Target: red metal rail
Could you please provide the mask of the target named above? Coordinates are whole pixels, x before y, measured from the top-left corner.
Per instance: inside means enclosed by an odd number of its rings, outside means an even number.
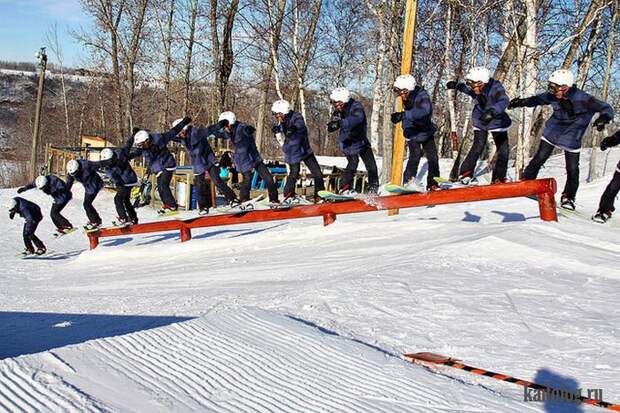
[[[91,250],[98,246],[99,238],[168,231],[180,231],[181,242],[191,240],[191,229],[198,228],[239,224],[313,217],[323,217],[324,226],[334,222],[339,214],[357,213],[391,209],[479,201],[537,195],[541,220],[547,221],[557,221],[557,215],[555,199],[556,183],[553,178],[535,180],[430,192],[423,194],[413,194],[377,197],[365,202],[360,200],[304,206],[300,206],[284,210],[257,210],[235,215],[227,214],[201,217],[185,220],[169,220],[138,224],[124,228],[106,228],[88,234]]]

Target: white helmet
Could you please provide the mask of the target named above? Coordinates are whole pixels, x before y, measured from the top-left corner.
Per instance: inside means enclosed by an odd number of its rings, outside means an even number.
[[[348,89],[344,87],[338,87],[332,91],[329,97],[331,101],[335,102],[339,102],[346,103],[351,99],[350,93]]]
[[[272,104],[272,108],[271,109],[272,113],[279,113],[286,114],[290,112],[291,110],[290,104],[288,101],[284,100],[277,100]]]
[[[80,166],[78,161],[76,160],[70,160],[67,164],[67,170],[68,174],[72,175],[76,173],[78,171],[79,167]]]
[[[549,78],[548,82],[553,83],[562,86],[572,86],[574,82],[574,78],[573,73],[569,70],[564,69],[560,69],[553,72]]]
[[[403,90],[407,90],[411,91],[415,89],[416,83],[415,78],[410,74],[407,74],[403,75],[399,75],[395,80],[393,86],[395,88]]]
[[[144,143],[145,142],[150,139],[149,133],[148,132],[144,130],[140,130],[135,134],[134,139],[134,146],[136,146]]]
[[[488,69],[479,65],[478,67],[472,67],[469,71],[465,77],[466,80],[470,80],[476,82],[488,83],[490,77],[490,73]]]
[[[104,161],[109,160],[113,158],[114,154],[113,150],[110,148],[105,148],[101,150],[100,155],[100,160]]]
[[[183,121],[184,118],[180,118],[173,121],[172,125],[172,129],[173,128]],[[184,126],[182,130],[183,131],[187,130],[190,125],[191,124],[188,124]]]
[[[46,176],[42,175],[39,175],[35,180],[35,184],[38,189],[40,189],[44,188],[47,183],[48,180]]]
[[[231,126],[232,125],[235,123],[236,123],[236,116],[234,112],[230,111],[226,111],[221,113],[218,119],[218,122],[223,120],[227,120]]]
[[[16,208],[17,206],[17,200],[15,198],[11,198],[8,203],[7,206],[7,207],[9,210],[10,211]]]

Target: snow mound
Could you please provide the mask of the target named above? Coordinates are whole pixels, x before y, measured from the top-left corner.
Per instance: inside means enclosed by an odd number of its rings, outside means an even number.
[[[0,404],[9,410],[32,411],[100,411],[135,410],[152,412],[165,411],[254,412],[259,411],[304,412],[345,411],[391,412],[409,411],[446,412],[486,411],[521,412],[524,406],[518,399],[520,392],[514,391],[511,400],[479,386],[464,386],[458,382],[405,362],[398,357],[369,344],[344,338],[333,332],[298,318],[250,307],[216,309],[204,317],[151,330],[88,342],[38,354],[0,361]]]

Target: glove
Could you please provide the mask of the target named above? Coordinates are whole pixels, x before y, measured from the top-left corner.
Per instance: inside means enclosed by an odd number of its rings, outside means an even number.
[[[339,119],[333,119],[335,120],[331,120],[327,125],[328,131],[330,133],[335,131],[339,129],[341,124],[341,120]]]
[[[247,125],[245,130],[247,134],[251,135],[252,134],[256,131],[255,127],[251,126],[252,125]]]
[[[608,136],[601,141],[600,145],[600,149],[603,151],[614,146],[615,146],[615,142],[614,136]]]
[[[226,119],[221,119],[217,124],[217,125],[219,129],[223,129],[223,128],[228,126],[229,125],[229,121]]]
[[[402,121],[403,119],[404,114],[401,110],[401,112],[396,112],[392,113],[390,119],[393,124],[396,124]]]
[[[10,211],[9,216],[10,219],[13,220],[15,215],[15,211]]]
[[[482,114],[481,119],[481,121],[485,124],[487,124],[493,119],[495,115],[495,111],[492,109],[488,109]]]
[[[451,80],[446,83],[446,88],[449,89],[456,89],[456,87],[458,83],[456,80]]]
[[[17,193],[21,193],[27,190],[26,189],[25,187],[21,187],[17,189]]]
[[[610,117],[604,114],[602,114],[593,122],[596,127],[598,131],[603,131],[603,128],[604,130],[606,124],[607,124],[611,121]]]
[[[523,107],[525,103],[525,99],[519,98],[514,98],[509,102],[508,109]]]
[[[287,137],[289,137],[293,135],[297,130],[297,127],[294,125],[290,125],[284,132]]]
[[[278,125],[274,125],[271,129],[274,134],[281,133],[282,131],[282,125],[280,124],[276,124]]]

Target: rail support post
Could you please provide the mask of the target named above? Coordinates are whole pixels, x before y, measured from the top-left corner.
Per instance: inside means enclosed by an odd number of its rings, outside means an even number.
[[[554,195],[554,192],[546,191],[537,195],[539,206],[539,210],[540,216],[543,221],[558,221],[557,212],[557,207]]]
[[[324,226],[330,225],[336,221],[336,214],[332,213],[333,212],[328,212],[323,215],[323,220]]]
[[[187,227],[184,226],[180,228],[180,234],[181,242],[185,242],[191,240],[191,229]]]
[[[91,250],[96,248],[97,247],[99,242],[99,238],[97,234],[95,233],[89,233],[88,235],[90,247]]]

